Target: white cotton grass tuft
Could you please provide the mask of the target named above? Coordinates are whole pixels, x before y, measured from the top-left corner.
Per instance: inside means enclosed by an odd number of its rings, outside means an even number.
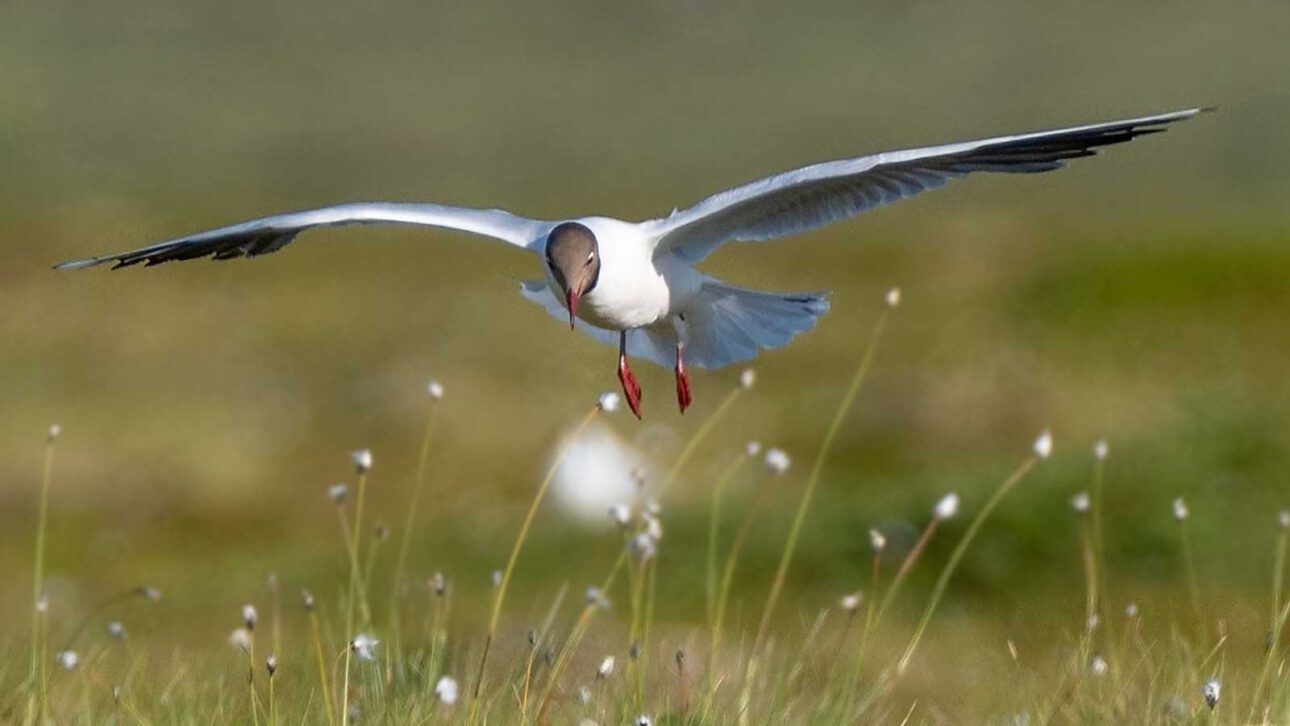
[[[434,693],[437,700],[447,705],[453,705],[458,699],[459,688],[456,679],[450,676],[443,676],[436,682]]]
[[[631,524],[632,518],[631,508],[626,504],[618,503],[610,506],[608,514],[611,520],[614,524],[620,528],[626,528]]]
[[[875,554],[881,554],[885,549],[887,542],[886,538],[878,529],[870,529],[868,534],[869,538],[869,543],[871,548]]]
[[[1211,678],[1202,686],[1202,694],[1208,707],[1212,710],[1216,707],[1220,700],[1221,696],[1221,682],[1216,678]]]
[[[754,370],[750,368],[747,368],[742,371],[740,375],[739,382],[740,387],[746,390],[752,388],[756,380],[756,374]]]
[[[1048,430],[1044,430],[1035,441],[1033,445],[1033,450],[1036,456],[1041,459],[1047,459],[1052,454],[1053,446],[1053,439],[1051,434]]]
[[[39,597],[37,597],[35,604],[35,608],[38,613],[44,614],[48,612],[49,608],[49,598],[47,594],[41,593]]]
[[[376,655],[375,650],[380,641],[377,640],[365,634],[360,633],[355,636],[350,644],[350,648],[360,661],[373,662],[376,660]]]
[[[647,532],[640,532],[634,536],[629,540],[628,547],[629,551],[638,561],[643,562],[649,561],[656,557],[657,553],[657,541]]]
[[[896,308],[900,303],[902,294],[900,287],[891,287],[885,294],[884,298],[886,305],[890,308]]]
[[[62,429],[60,425],[55,423],[50,425],[47,431],[47,442],[52,444],[58,440],[62,433]]]
[[[750,441],[745,444],[744,452],[746,456],[750,458],[755,458],[761,453],[761,444],[757,441]]]
[[[585,591],[584,596],[584,600],[587,605],[600,609],[608,609],[610,603],[608,598],[600,588],[593,586],[589,586]]]
[[[1080,491],[1071,497],[1070,504],[1072,509],[1078,514],[1085,514],[1089,512],[1091,507],[1091,500],[1088,491]]]
[[[1090,665],[1090,669],[1094,675],[1100,677],[1106,675],[1109,669],[1109,665],[1102,655],[1098,654],[1092,658]]]
[[[490,584],[495,589],[501,586],[504,576],[501,570],[495,569],[490,574]]]
[[[555,505],[565,514],[583,524],[593,527],[603,527],[613,522],[604,515],[621,503],[635,500],[641,490],[632,471],[644,468],[645,459],[641,453],[607,426],[597,422],[588,426],[576,440],[558,442],[551,456],[558,456],[561,447],[565,447],[565,455],[556,470],[552,494]]]
[[[349,490],[348,486],[343,483],[338,483],[328,487],[328,498],[335,504],[339,506],[345,504],[348,498]]]
[[[251,644],[251,632],[244,627],[239,627],[231,632],[228,638],[228,643],[232,646],[244,652],[249,651]]]
[[[933,516],[936,520],[945,521],[952,519],[956,516],[959,508],[960,499],[957,493],[952,492],[943,496],[936,504],[933,510]]]
[[[1124,612],[1126,618],[1131,619],[1136,618],[1139,614],[1139,608],[1137,604],[1133,602],[1128,602],[1125,607]]]
[[[258,613],[254,605],[247,604],[242,606],[241,611],[242,618],[245,628],[249,631],[253,631],[258,623]]]
[[[863,599],[863,594],[859,591],[845,595],[840,599],[839,604],[844,611],[854,614],[859,608]]]
[[[767,471],[775,475],[782,475],[791,467],[791,460],[787,453],[778,448],[770,448],[765,452],[764,463]]]
[[[1178,497],[1173,502],[1172,507],[1173,515],[1176,521],[1181,522],[1185,521],[1189,516],[1189,510],[1185,501],[1182,497]]]
[[[1104,439],[1103,439],[1096,442],[1093,448],[1093,452],[1096,459],[1100,460],[1104,460],[1108,457],[1109,451],[1109,447],[1108,442]]]
[[[1278,523],[1280,528],[1284,530],[1286,529],[1290,529],[1290,510],[1283,510],[1278,513]]]
[[[278,660],[276,654],[270,653],[265,660],[265,668],[270,678],[273,678],[278,668]]]
[[[613,655],[606,655],[597,668],[597,678],[602,679],[607,678],[613,674],[615,667],[615,659]]]
[[[122,623],[118,621],[113,621],[108,624],[106,630],[109,637],[118,640],[124,640],[128,638],[128,633]]]
[[[65,649],[57,653],[55,657],[58,665],[66,671],[71,671],[76,669],[80,662],[79,654],[75,650]]]
[[[633,722],[633,726],[653,726],[653,722],[652,717],[647,714],[641,714],[637,716]]]
[[[373,465],[373,457],[372,452],[368,449],[362,449],[351,452],[351,460],[358,474],[362,475],[370,472]]]
[[[611,413],[617,411],[621,404],[621,396],[613,391],[603,393],[598,397],[597,406],[602,412]]]
[[[426,392],[429,397],[435,401],[441,401],[445,393],[443,385],[438,380],[432,380],[427,383]]]

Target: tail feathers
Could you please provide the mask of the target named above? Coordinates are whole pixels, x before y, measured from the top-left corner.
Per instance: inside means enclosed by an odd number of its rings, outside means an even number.
[[[797,335],[812,329],[819,318],[828,310],[827,293],[779,294],[742,289],[712,280],[705,283],[697,299],[685,316],[684,333],[686,360],[700,367],[712,369],[752,359],[762,350],[780,347],[788,343]]]
[[[682,320],[670,319],[645,328],[631,330],[628,334],[628,355],[633,358],[647,360],[668,369],[673,368],[678,337],[684,342],[686,364],[710,370],[753,359],[762,350],[777,348],[789,343],[796,335],[812,329],[829,307],[825,293],[780,294],[749,290],[727,285],[715,280],[706,280],[698,293],[688,304]],[[521,293],[525,298],[542,306],[552,317],[562,321],[567,320],[567,313],[559,297],[551,291],[545,280],[523,282]],[[579,321],[576,328],[605,345],[617,347],[619,333]]]

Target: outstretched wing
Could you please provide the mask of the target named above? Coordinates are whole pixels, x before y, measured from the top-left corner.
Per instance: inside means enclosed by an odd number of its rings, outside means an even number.
[[[975,172],[1036,173],[1063,168],[1066,160],[1094,155],[1098,147],[1126,142],[1142,135],[1163,131],[1167,124],[1190,118],[1205,109],[1196,108],[1153,116],[1035,133],[885,153],[852,159],[827,162],[784,173],[714,195],[687,210],[647,223],[657,242],[656,253],[671,252],[692,263],[701,260],[726,241],[764,241],[811,230],[943,185],[948,181]]]
[[[372,203],[352,203],[267,217],[159,243],[133,251],[59,264],[56,269],[78,269],[113,262],[116,268],[143,263],[150,266],[170,261],[212,257],[219,260],[241,257],[252,257],[275,252],[290,243],[298,234],[311,228],[360,224],[380,224],[435,227],[454,229],[500,240],[526,249],[545,234],[552,223],[519,217],[504,211],[460,208],[433,204],[376,202]]]

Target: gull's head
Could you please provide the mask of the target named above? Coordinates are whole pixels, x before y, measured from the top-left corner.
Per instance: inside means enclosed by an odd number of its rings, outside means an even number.
[[[600,255],[595,235],[588,227],[576,222],[566,222],[556,226],[548,236],[545,253],[547,263],[556,281],[564,292],[566,308],[568,308],[571,330],[575,324],[579,299],[592,290],[597,283],[601,267]]]

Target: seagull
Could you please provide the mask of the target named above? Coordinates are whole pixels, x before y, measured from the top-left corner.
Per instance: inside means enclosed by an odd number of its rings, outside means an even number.
[[[540,258],[544,278],[522,283],[521,294],[573,328],[583,320],[582,330],[603,343],[618,346],[618,377],[632,413],[641,418],[641,389],[628,361],[634,357],[674,369],[678,405],[683,414],[693,400],[687,365],[711,370],[752,359],[761,351],[784,346],[797,335],[812,329],[828,308],[827,293],[782,293],[751,290],[729,285],[693,267],[725,242],[762,242],[807,232],[943,185],[974,172],[1035,173],[1062,169],[1068,160],[1094,155],[1098,149],[1150,134],[1209,109],[1194,108],[1151,116],[892,152],[820,163],[768,177],[719,193],[666,217],[635,223],[599,215],[552,221],[524,218],[499,209],[462,208],[429,203],[383,202],[350,203],[270,216],[170,240],[128,252],[63,263],[55,269],[80,269],[111,262],[115,268],[209,257],[218,260],[275,253],[305,231],[317,227],[376,224],[445,228],[499,240]]]

